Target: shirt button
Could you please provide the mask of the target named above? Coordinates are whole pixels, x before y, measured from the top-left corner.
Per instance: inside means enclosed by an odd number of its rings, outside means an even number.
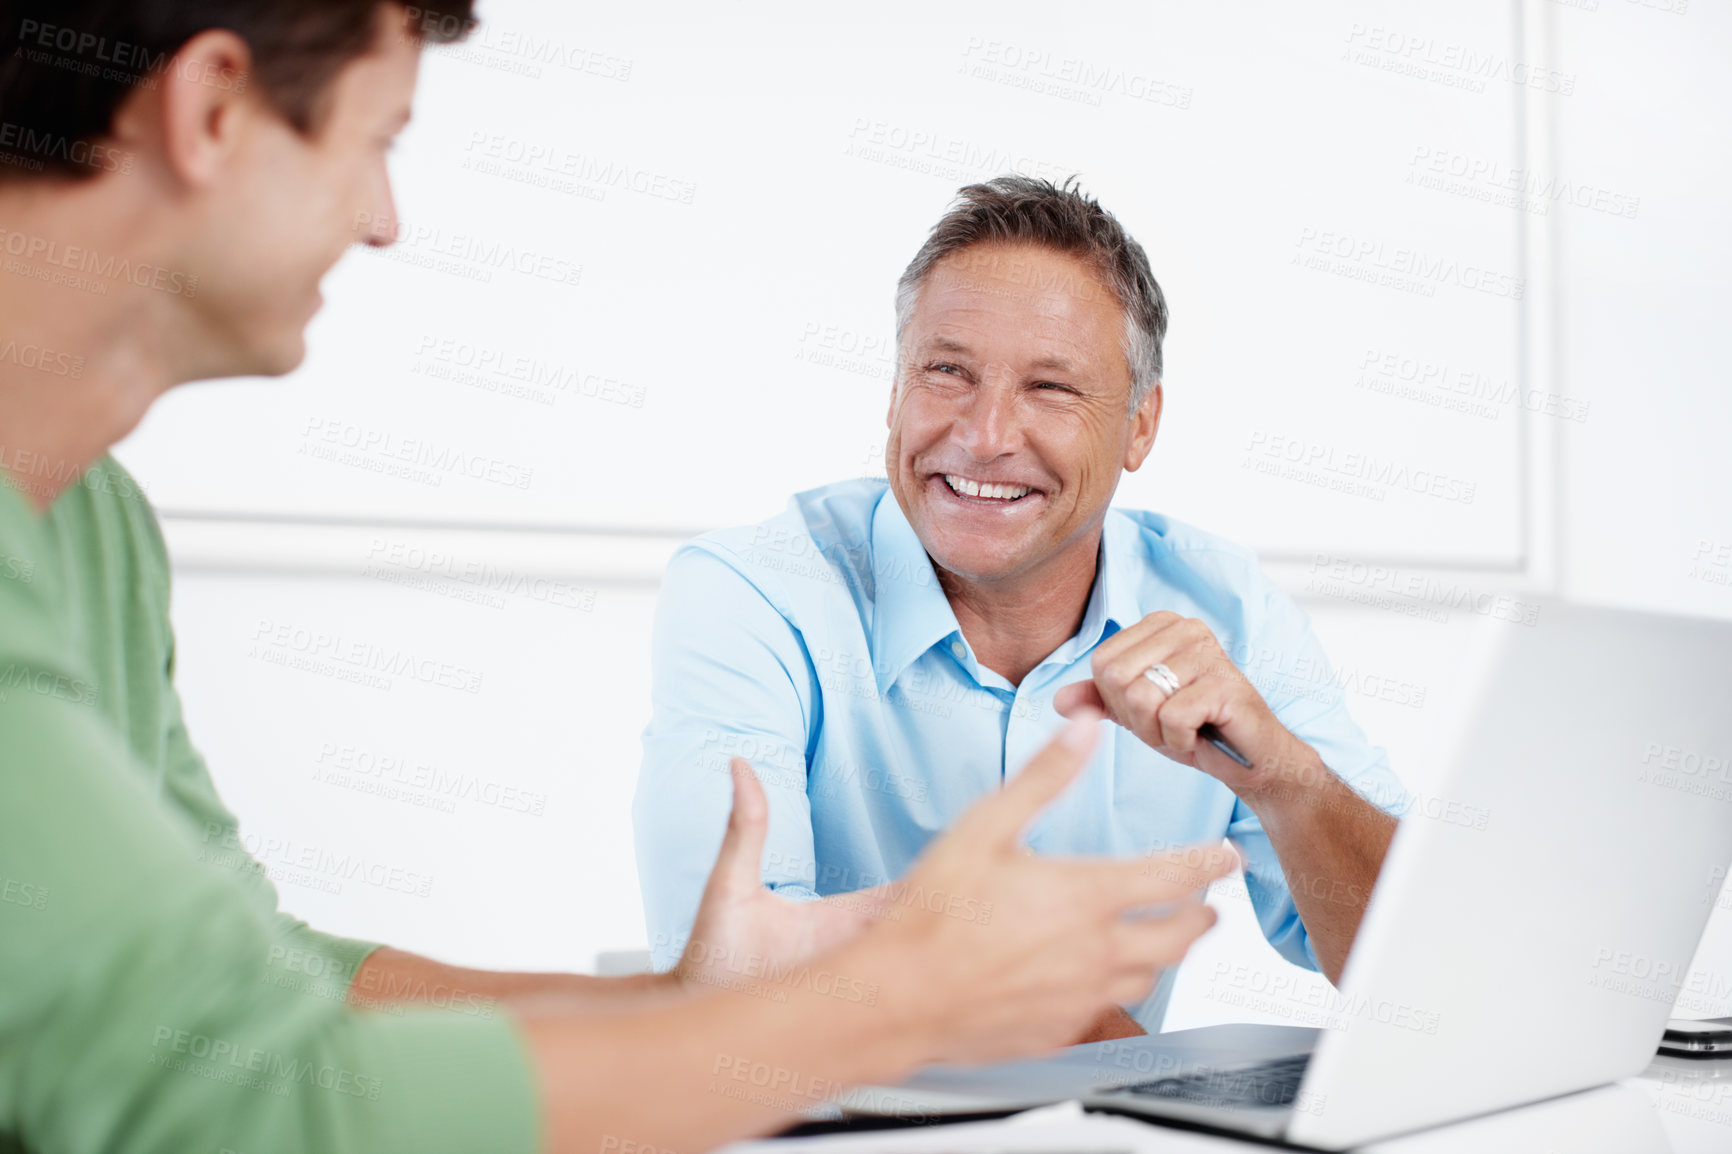
[[[951,650],[955,657],[960,660],[966,657],[967,650],[965,644],[960,640],[952,641]]]

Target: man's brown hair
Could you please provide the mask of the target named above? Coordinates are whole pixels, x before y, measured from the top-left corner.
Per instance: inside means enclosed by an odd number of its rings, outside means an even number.
[[[963,187],[948,212],[940,219],[899,280],[896,301],[896,333],[899,347],[923,285],[939,262],[980,244],[1027,244],[1074,255],[1092,266],[1125,313],[1124,352],[1132,379],[1130,407],[1133,412],[1159,383],[1163,369],[1162,346],[1168,323],[1168,306],[1142,246],[1093,198],[1083,193],[1073,178],[1061,185],[1045,180],[1014,174]]]
[[[181,47],[192,37],[211,28],[233,31],[248,43],[254,60],[251,74],[208,77],[214,83],[256,88],[299,132],[315,132],[329,85],[344,66],[374,45],[383,8],[406,10],[405,31],[423,41],[439,43],[461,39],[474,27],[473,0],[428,0],[417,7],[385,0],[0,0],[0,179],[41,176],[83,178],[117,167],[112,150],[104,149],[117,111],[136,86],[155,84]]]

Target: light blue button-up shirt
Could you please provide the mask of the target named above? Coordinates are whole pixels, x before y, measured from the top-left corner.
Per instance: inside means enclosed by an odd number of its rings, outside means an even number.
[[[1260,571],[1250,551],[1157,514],[1114,509],[1105,519],[1096,580],[1079,630],[1015,686],[975,659],[917,535],[883,480],[853,480],[798,494],[781,515],[757,525],[708,533],[681,548],[669,564],[654,627],[652,710],[634,805],[637,857],[654,963],[669,968],[683,949],[732,804],[728,759],[750,759],[767,791],[771,815],[762,878],[778,892],[797,899],[847,892],[901,878],[924,847],[977,799],[1002,787],[1064,722],[1051,705],[1058,687],[1091,677],[1088,655],[1101,640],[1161,609],[1204,620],[1289,729],[1315,748],[1330,768],[1370,801],[1398,814],[1407,800],[1381,749],[1371,746],[1348,714],[1340,687],[1302,611]],[[1041,853],[1139,855],[1231,836],[1246,854],[1248,887],[1263,933],[1281,955],[1315,970],[1316,958],[1259,818],[1218,780],[1165,758],[1124,729],[1104,724],[1102,738],[1082,778],[1030,826],[1026,843]],[[1158,1029],[1174,976],[1171,970],[1134,1015],[1151,1031]]]

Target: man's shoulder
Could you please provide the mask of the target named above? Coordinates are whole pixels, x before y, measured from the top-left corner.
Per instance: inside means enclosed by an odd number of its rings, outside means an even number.
[[[816,596],[853,596],[870,586],[872,522],[888,484],[882,479],[862,478],[838,482],[795,494],[779,514],[755,523],[710,531],[684,544],[678,554],[703,553],[719,559],[775,602],[795,602]]]
[[[692,540],[691,545],[742,552],[761,546],[771,538],[801,537],[823,550],[835,545],[870,539],[872,520],[880,500],[887,490],[887,482],[880,478],[854,478],[795,493],[781,512],[762,521],[710,531]]]
[[[57,497],[51,512],[72,546],[79,563],[119,573],[136,588],[146,589],[166,613],[169,569],[167,551],[159,523],[142,485],[113,456],[105,455],[89,467]]]
[[[168,574],[166,553],[156,521],[137,484],[119,463],[106,456],[67,481],[42,513],[28,499],[36,479],[29,474],[8,478],[7,491],[0,492],[0,660],[16,676],[18,671],[32,668],[65,674],[93,685],[94,672],[116,648],[146,639],[165,647],[168,633]],[[127,638],[90,630],[91,622],[123,622]],[[154,612],[141,617],[131,607],[148,603]],[[125,613],[115,613],[114,605],[125,605]]]
[[[29,497],[49,481],[30,472],[3,478],[5,492],[0,495],[0,570],[31,583],[39,572],[88,559],[86,555],[98,550],[106,563],[166,569],[166,553],[159,526],[139,483],[113,457],[105,456],[69,477],[57,476],[52,479],[58,490],[45,512],[38,512]]]
[[[1287,602],[1272,579],[1262,569],[1256,553],[1244,544],[1164,514],[1132,509],[1115,509],[1111,515],[1120,519],[1116,531],[1108,533],[1119,554],[1119,564],[1131,577],[1141,609],[1168,608],[1203,618],[1242,644],[1277,621],[1289,619]]]
[[[10,672],[22,661],[28,664],[50,664],[64,656],[67,640],[61,553],[41,514],[27,501],[28,487],[7,476],[0,480],[0,573],[0,654]]]
[[[1164,514],[1142,510],[1115,507],[1109,515],[1120,519],[1121,532],[1115,535],[1132,560],[1154,565],[1158,569],[1181,567],[1204,572],[1212,572],[1224,578],[1263,579],[1259,561],[1254,551],[1241,543]]]

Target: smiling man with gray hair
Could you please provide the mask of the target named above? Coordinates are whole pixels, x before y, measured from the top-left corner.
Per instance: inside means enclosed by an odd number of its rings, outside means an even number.
[[[1032,827],[1027,842],[1037,853],[1150,853],[1227,836],[1243,850],[1250,896],[1267,939],[1284,957],[1338,979],[1406,796],[1384,759],[1352,721],[1305,615],[1260,570],[1250,551],[1159,514],[1109,508],[1121,474],[1144,464],[1159,431],[1167,305],[1142,248],[1111,214],[1074,187],[1010,175],[964,189],[905,271],[897,290],[898,367],[888,409],[887,480],[849,480],[796,495],[784,513],[759,525],[710,533],[684,546],[670,562],[654,634],[653,707],[635,805],[639,865],[656,964],[670,966],[682,951],[729,808],[728,757],[752,758],[770,791],[772,818],[763,880],[781,895],[812,899],[901,878],[925,844],[981,795],[995,791],[1067,716],[1093,706],[1117,722],[1077,786]],[[1158,1028],[1172,984],[1171,971],[1133,1016],[1107,1015],[1091,1038]]]

